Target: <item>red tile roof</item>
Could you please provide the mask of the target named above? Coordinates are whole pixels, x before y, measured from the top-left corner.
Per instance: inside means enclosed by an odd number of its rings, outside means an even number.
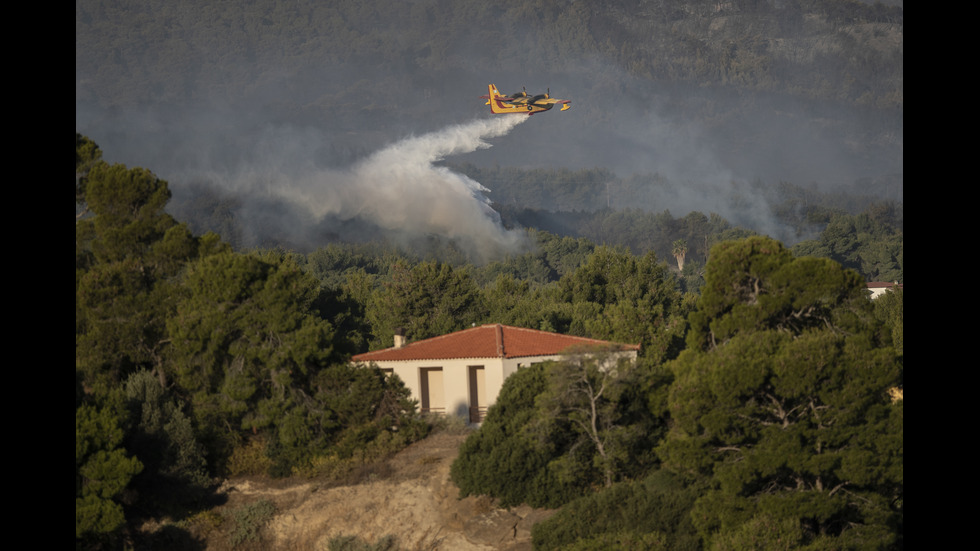
[[[474,358],[511,358],[556,355],[576,346],[614,346],[622,350],[639,350],[640,344],[622,344],[605,341],[497,324],[491,324],[464,330],[441,336],[411,343],[399,348],[391,348],[355,355],[351,360],[359,362],[403,360]]]

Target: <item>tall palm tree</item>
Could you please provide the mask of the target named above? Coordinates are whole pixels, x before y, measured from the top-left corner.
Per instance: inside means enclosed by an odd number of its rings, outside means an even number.
[[[684,262],[687,250],[687,245],[686,240],[680,239],[673,242],[671,252],[677,261],[679,271],[683,271]]]

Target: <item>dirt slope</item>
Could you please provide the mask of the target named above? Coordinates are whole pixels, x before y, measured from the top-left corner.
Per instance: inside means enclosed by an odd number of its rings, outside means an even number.
[[[370,476],[361,484],[321,489],[316,482],[286,485],[248,480],[229,481],[225,487],[230,507],[263,499],[269,500],[276,504],[277,513],[263,533],[264,547],[274,550],[314,549],[326,550],[329,539],[340,535],[357,536],[371,543],[387,535],[394,535],[400,549],[471,551],[499,549],[510,550],[531,550],[530,530],[533,523],[548,517],[552,512],[524,507],[499,509],[486,497],[458,499],[458,490],[449,478],[449,469],[466,435],[441,433],[432,436],[407,448],[389,460],[382,476]]]

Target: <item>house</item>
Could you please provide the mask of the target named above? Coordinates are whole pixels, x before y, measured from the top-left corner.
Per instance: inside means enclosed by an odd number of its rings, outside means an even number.
[[[875,299],[891,289],[897,288],[903,291],[904,285],[897,282],[868,282],[866,286],[870,294],[870,298]]]
[[[489,406],[493,404],[506,378],[519,369],[535,363],[559,359],[567,350],[588,347],[612,348],[631,358],[636,358],[640,345],[623,344],[497,324],[493,323],[407,344],[401,335],[395,335],[395,345],[391,348],[355,355],[351,361],[363,365],[373,364],[387,372],[397,374],[421,405],[421,411],[451,413],[467,419],[472,423],[480,422]]]

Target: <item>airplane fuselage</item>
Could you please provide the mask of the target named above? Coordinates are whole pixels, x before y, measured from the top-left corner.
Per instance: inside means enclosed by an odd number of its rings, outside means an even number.
[[[529,96],[526,92],[519,92],[509,96],[501,95],[494,84],[489,84],[489,95],[482,96],[487,102],[494,114],[525,114],[529,115],[550,110],[557,105],[561,105],[561,112],[570,109],[570,100],[552,99],[548,93],[533,96]]]

